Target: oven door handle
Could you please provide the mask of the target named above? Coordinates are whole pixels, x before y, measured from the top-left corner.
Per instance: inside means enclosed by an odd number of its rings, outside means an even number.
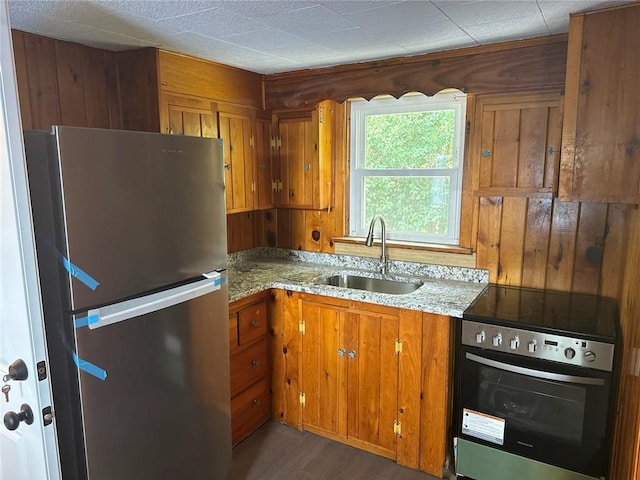
[[[467,352],[465,356],[469,360],[488,366],[515,373],[523,374],[533,377],[559,381],[561,382],[594,385],[601,386],[605,384],[605,380],[601,378],[585,377],[574,376],[542,371],[508,364],[501,362],[481,357]]]

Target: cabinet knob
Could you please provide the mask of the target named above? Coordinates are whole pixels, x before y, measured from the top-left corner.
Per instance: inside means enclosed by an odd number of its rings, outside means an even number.
[[[254,328],[258,327],[259,324],[258,321],[254,320],[250,322],[250,326]]]
[[[254,405],[256,406],[260,405],[261,401],[260,399],[254,399],[253,402]]]
[[[252,362],[252,366],[255,367],[256,367],[260,366],[261,362],[258,360],[253,360]]]
[[[230,170],[232,166],[231,165],[230,163],[226,163],[225,165],[224,163],[224,168],[228,170]]]

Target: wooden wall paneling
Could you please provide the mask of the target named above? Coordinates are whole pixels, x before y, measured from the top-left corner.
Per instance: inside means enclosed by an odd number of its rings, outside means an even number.
[[[581,203],[575,248],[575,259],[571,291],[581,293],[598,294],[600,290],[600,278],[607,224],[607,204]]]
[[[118,52],[116,58],[122,115],[122,128],[129,130],[160,132],[160,114],[158,76],[158,57],[156,48],[143,48],[140,49]]]
[[[159,84],[164,91],[190,95],[195,95],[227,102],[232,104],[260,109],[263,109],[262,76],[256,73],[229,66],[162,50],[157,51],[158,58]]]
[[[117,112],[112,112],[113,105],[118,105],[117,98],[117,89],[113,91],[115,84],[112,83],[115,78],[115,58],[112,53],[95,49],[83,48],[82,53],[82,75],[84,82],[84,99],[86,118],[86,126],[94,128],[119,128],[119,106]],[[117,121],[112,125],[112,113]],[[109,70],[113,70],[109,80],[108,76]],[[116,101],[112,102],[115,95]]]
[[[502,216],[499,245],[499,265],[497,279],[498,283],[506,285],[520,285],[522,280],[522,272],[526,224],[528,199],[520,197],[503,197]]]
[[[570,291],[572,284],[572,277],[574,264],[576,232],[580,206],[578,202],[564,202],[556,201],[553,208],[552,217],[547,268],[546,288],[553,290]]]
[[[307,243],[307,234],[305,230],[305,224],[306,226],[305,218],[306,210],[290,209],[290,213],[291,223],[290,222],[292,248],[298,250],[304,250]]]
[[[476,200],[473,194],[477,189],[478,182],[476,169],[474,168],[477,163],[472,161],[472,155],[480,149],[475,144],[477,136],[473,134],[476,123],[475,119],[476,111],[476,96],[470,93],[467,97],[466,125],[465,140],[463,158],[463,180],[461,203],[460,234],[460,246],[466,248],[471,248],[475,245],[476,231],[474,219],[474,213],[476,209],[474,206]]]
[[[227,217],[227,248],[229,253],[235,252],[247,249],[253,248],[255,244],[254,239],[254,212],[242,212],[244,213],[228,214]]]
[[[292,219],[291,217],[292,209],[278,209],[277,226],[277,244],[278,248],[282,248],[289,249],[293,248],[292,231]]]
[[[81,45],[67,42],[55,41],[55,56],[57,67],[57,73],[61,119],[63,125],[85,127],[87,123],[83,69],[83,57],[82,52],[84,48]]]
[[[272,209],[259,211],[254,214],[256,222],[255,232],[256,232],[255,246],[268,247],[276,247],[278,244],[277,240],[278,236],[278,210],[274,208]]]
[[[34,129],[31,114],[31,103],[28,77],[26,51],[25,46],[25,35],[22,31],[12,30],[12,40],[14,56],[14,60],[17,82],[20,107],[21,120],[23,129]]]
[[[536,198],[530,198],[528,202],[527,215],[525,220],[525,239],[522,272],[521,285],[525,287],[538,288],[545,288],[546,274],[549,245],[549,240],[553,202],[551,199]]]
[[[44,37],[28,34],[24,35],[28,77],[28,87],[31,100],[31,106],[32,128],[37,129],[50,130],[52,124],[61,124],[61,118],[57,77],[57,70],[54,40]]]
[[[266,109],[313,107],[321,100],[330,99],[341,102],[354,97],[362,97],[370,99],[379,94],[390,94],[397,97],[413,90],[432,95],[445,88],[457,88],[465,92],[481,94],[521,91],[561,91],[564,85],[567,50],[566,35],[548,38],[506,43],[483,47],[475,47],[444,52],[334,67],[314,69],[264,76]]]
[[[327,234],[323,231],[321,211],[304,210],[304,221],[305,241],[303,249],[307,251],[319,252],[322,251],[323,237]]]
[[[544,107],[535,107],[522,110],[520,116],[518,161],[517,170],[517,179],[516,186],[521,187],[538,188],[544,185],[546,160],[548,131],[549,109]]]
[[[622,290],[622,276],[624,272],[627,261],[624,245],[625,233],[627,229],[625,221],[625,214],[629,207],[625,205],[617,204],[608,204],[607,217],[604,238],[604,245],[600,276],[600,295],[617,298]]]
[[[502,211],[503,197],[480,197],[479,202],[478,227],[477,254],[477,268],[488,269],[490,276],[489,281],[495,283],[500,276],[500,233],[502,221]]]
[[[329,211],[322,210],[317,212],[319,216],[320,221],[319,252],[332,253],[334,252],[334,246],[332,238],[343,235],[336,225],[339,221],[342,215],[342,209],[336,209]]]
[[[420,426],[422,379],[421,365],[422,359],[422,312],[403,310],[399,318],[399,326],[398,337],[402,343],[402,351],[399,358],[398,375],[399,382],[398,395],[398,419],[401,425],[401,434],[397,441],[397,463],[412,468],[419,468]]]
[[[564,103],[564,97],[560,97],[558,107],[549,107],[548,112],[547,135],[546,145],[547,147],[543,187],[550,188],[554,196],[557,192],[558,188],[559,167],[561,152],[562,122]]]
[[[640,401],[640,376],[637,368],[640,349],[640,290],[638,286],[640,279],[640,211],[637,207],[626,212],[625,222],[627,226],[623,247],[625,263],[619,298],[620,308],[620,319],[623,341],[620,383],[618,391],[618,405],[614,438],[611,472],[611,479],[637,480],[640,476]]]

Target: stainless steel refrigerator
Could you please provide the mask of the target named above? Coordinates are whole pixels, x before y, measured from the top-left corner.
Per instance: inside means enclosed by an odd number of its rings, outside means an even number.
[[[55,126],[51,132],[25,131],[25,142],[49,360],[41,375],[50,375],[53,388],[53,420],[57,435],[64,479],[116,480],[227,479],[231,461],[226,224],[221,140],[148,133]]]

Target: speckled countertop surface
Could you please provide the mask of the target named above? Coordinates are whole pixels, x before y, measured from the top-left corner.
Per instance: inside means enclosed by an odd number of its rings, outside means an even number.
[[[323,285],[318,280],[337,273],[356,273],[361,276],[382,277],[377,272],[377,259],[277,249],[258,248],[229,255],[229,301],[233,302],[270,288],[278,288],[327,296],[459,317],[488,283],[488,272],[484,270],[423,264],[408,262],[390,261],[387,278],[397,277],[425,283],[412,293],[396,295]]]

